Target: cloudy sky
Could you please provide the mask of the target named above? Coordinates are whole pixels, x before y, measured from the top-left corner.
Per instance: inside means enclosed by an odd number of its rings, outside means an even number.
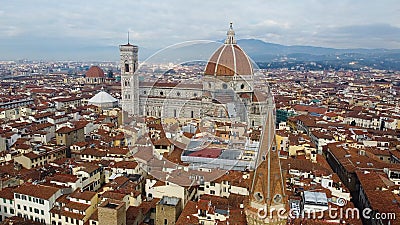
[[[22,58],[37,59],[115,59],[119,56],[117,46],[126,42],[127,30],[131,32],[131,41],[143,48],[156,49],[180,42],[191,40],[220,40],[224,38],[229,22],[233,22],[238,39],[255,38],[269,42],[287,45],[307,45],[340,48],[400,48],[400,5],[398,0],[290,0],[248,0],[244,1],[178,0],[120,0],[116,1],[96,0],[65,0],[61,1],[49,0],[2,0],[0,10],[0,59],[18,59]]]

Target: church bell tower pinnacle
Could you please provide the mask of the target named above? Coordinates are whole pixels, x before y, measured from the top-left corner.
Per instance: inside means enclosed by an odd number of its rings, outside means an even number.
[[[269,87],[268,86],[267,97],[266,114],[264,118],[264,124],[260,142],[259,150],[257,155],[256,166],[252,179],[252,184],[249,199],[249,203],[246,207],[246,216],[248,224],[281,224],[286,224],[287,218],[286,199],[285,188],[278,151],[276,146],[275,129],[275,105],[273,96]]]

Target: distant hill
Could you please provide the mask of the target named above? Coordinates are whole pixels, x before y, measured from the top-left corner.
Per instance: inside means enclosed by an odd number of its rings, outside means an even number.
[[[268,61],[277,57],[278,56],[296,56],[302,58],[308,58],[312,60],[318,59],[322,59],[327,58],[327,59],[334,58],[341,55],[354,56],[383,55],[394,55],[398,56],[400,53],[400,49],[359,49],[361,48],[353,49],[340,49],[320,47],[310,46],[299,46],[301,45],[288,46],[277,44],[264,42],[264,41],[256,39],[242,39],[238,40],[238,44],[242,47],[251,58],[256,61]]]

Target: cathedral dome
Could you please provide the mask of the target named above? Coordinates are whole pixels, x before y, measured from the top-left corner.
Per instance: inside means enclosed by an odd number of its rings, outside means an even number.
[[[235,33],[232,27],[232,22],[230,28],[227,33],[227,37],[224,44],[220,48],[216,50],[210,58],[208,62],[204,73],[205,75],[222,76],[247,75],[252,75],[253,73],[252,65],[249,58],[243,50],[238,46],[234,37]]]
[[[95,78],[104,78],[105,76],[104,72],[100,67],[96,66],[92,66],[86,73],[86,77]]]

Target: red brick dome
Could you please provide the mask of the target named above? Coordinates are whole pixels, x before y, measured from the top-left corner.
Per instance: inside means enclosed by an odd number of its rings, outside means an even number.
[[[92,66],[86,73],[86,77],[95,78],[104,78],[105,76],[104,72],[100,67],[96,66]]]
[[[235,33],[234,32],[231,24],[230,28],[227,33],[227,38],[224,44],[220,48],[216,50],[210,58],[207,64],[204,74],[206,75],[223,76],[246,75],[252,75],[253,73],[252,65],[249,58],[243,50],[238,46],[234,37]]]

